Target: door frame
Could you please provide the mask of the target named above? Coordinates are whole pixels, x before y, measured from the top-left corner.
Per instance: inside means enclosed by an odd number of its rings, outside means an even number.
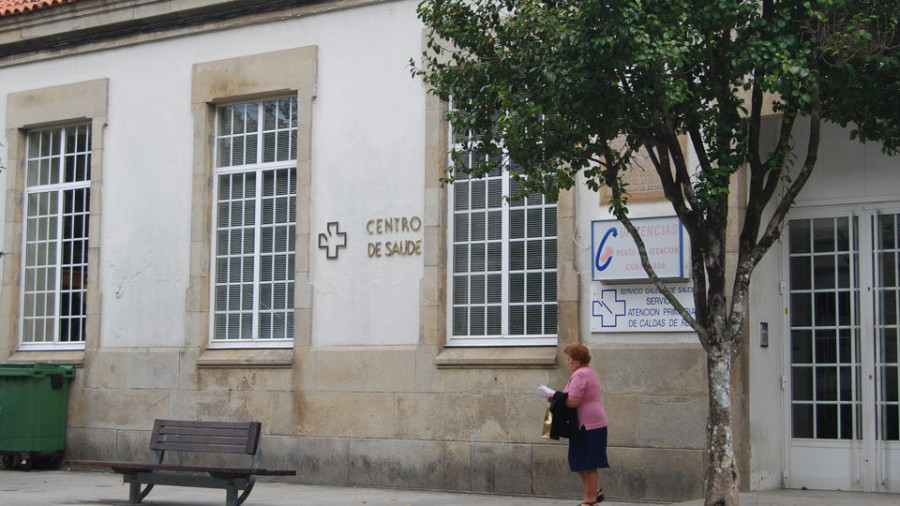
[[[857,242],[856,256],[858,277],[855,281],[859,295],[859,314],[853,314],[853,324],[859,328],[859,357],[861,386],[859,404],[864,410],[860,415],[863,438],[847,440],[793,439],[792,434],[791,334],[789,281],[790,271],[790,253],[787,237],[783,235],[781,266],[783,278],[781,289],[783,311],[782,316],[782,344],[783,470],[783,486],[790,488],[806,487],[811,488],[854,490],[866,492],[894,492],[900,478],[889,480],[886,467],[887,449],[900,454],[900,442],[876,440],[877,426],[876,382],[879,374],[874,351],[876,314],[874,269],[878,266],[872,230],[873,218],[883,214],[900,214],[900,201],[829,204],[794,208],[786,218],[785,232],[790,220],[843,217],[856,218]],[[846,454],[848,475],[842,472],[831,476],[822,473],[808,483],[795,483],[794,467],[800,467],[799,459],[827,458],[826,454],[841,454]],[[863,257],[864,250],[870,253]]]

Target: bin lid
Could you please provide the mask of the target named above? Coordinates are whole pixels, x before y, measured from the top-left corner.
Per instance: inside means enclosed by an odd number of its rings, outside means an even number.
[[[71,365],[62,365],[43,363],[16,363],[12,364],[6,363],[0,365],[0,377],[20,377],[24,376],[33,377],[43,377],[51,375],[60,375],[66,378],[72,378],[75,374],[75,368]]]

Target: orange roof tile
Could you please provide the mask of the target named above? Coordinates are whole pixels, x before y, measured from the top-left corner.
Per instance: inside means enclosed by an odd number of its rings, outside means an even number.
[[[77,0],[0,0],[0,17],[12,15],[27,12],[58,4],[70,3]]]

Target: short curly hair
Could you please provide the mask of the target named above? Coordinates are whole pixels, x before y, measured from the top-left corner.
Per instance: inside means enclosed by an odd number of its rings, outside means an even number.
[[[578,362],[582,365],[588,365],[591,360],[591,356],[587,347],[580,343],[571,343],[565,347],[564,352],[569,358]]]

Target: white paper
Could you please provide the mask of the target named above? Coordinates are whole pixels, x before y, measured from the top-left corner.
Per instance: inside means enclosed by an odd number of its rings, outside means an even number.
[[[554,394],[555,392],[554,390],[544,385],[541,385],[537,388],[542,391],[546,394]]]

